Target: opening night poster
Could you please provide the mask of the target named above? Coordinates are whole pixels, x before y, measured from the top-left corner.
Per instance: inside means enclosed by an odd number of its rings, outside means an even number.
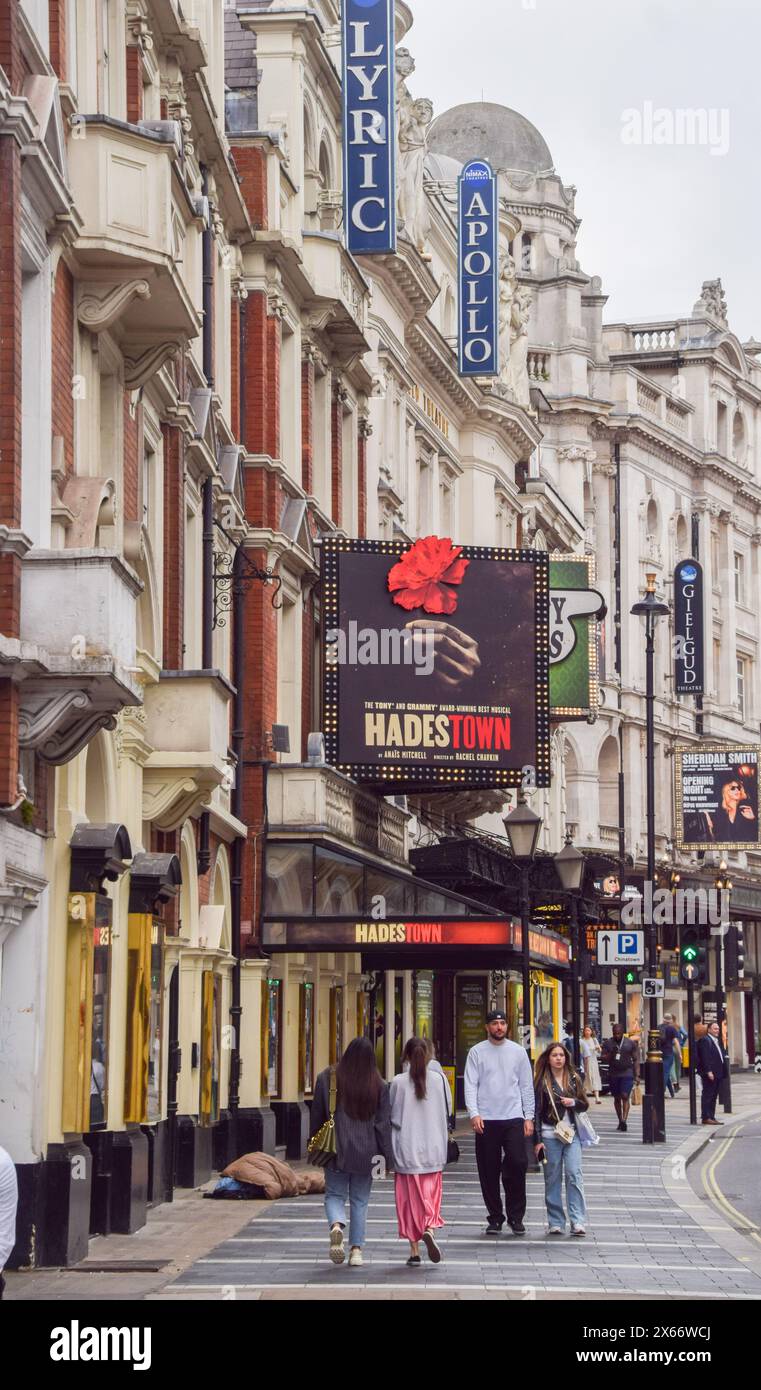
[[[327,540],[322,544],[325,607],[325,727],[329,761],[360,780],[404,787],[442,785],[549,785],[548,558],[538,552],[456,546],[450,539],[431,536],[414,543]]]

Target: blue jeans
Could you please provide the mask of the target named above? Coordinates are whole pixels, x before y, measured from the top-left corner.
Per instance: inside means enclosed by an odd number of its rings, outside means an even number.
[[[671,1055],[663,1055],[664,1090],[667,1088],[672,1098],[674,1098],[673,1074],[675,1059],[673,1052]]]
[[[543,1126],[542,1137],[548,1163],[544,1166],[545,1196],[549,1226],[565,1231],[566,1219],[562,1197],[563,1173],[565,1177],[566,1196],[571,1227],[583,1226],[587,1222],[582,1170],[582,1148],[577,1134],[570,1146],[557,1139],[551,1129]]]
[[[352,1247],[362,1247],[365,1241],[367,1212],[372,1186],[372,1175],[362,1175],[342,1172],[329,1166],[325,1171],[326,1184],[325,1207],[328,1222],[331,1227],[334,1223],[346,1224],[346,1202],[348,1197],[350,1208],[350,1219],[349,1242]]]

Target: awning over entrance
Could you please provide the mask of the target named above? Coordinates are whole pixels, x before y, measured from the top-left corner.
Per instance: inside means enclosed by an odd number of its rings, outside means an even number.
[[[360,952],[373,962],[373,968],[413,968],[422,961],[450,968],[466,968],[477,963],[505,967],[516,962],[521,949],[521,925],[514,917],[489,910],[481,903],[399,870],[381,868],[376,861],[357,853],[340,852],[320,841],[276,839],[267,843],[262,945],[266,951],[277,952]],[[530,932],[532,962],[548,968],[566,968],[569,962],[569,943],[557,935],[537,929]]]

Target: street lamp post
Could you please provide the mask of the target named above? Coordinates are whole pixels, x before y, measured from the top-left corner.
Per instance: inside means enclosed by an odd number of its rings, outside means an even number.
[[[569,899],[571,926],[571,946],[572,1028],[574,1061],[578,1068],[581,1063],[581,1029],[579,959],[579,899],[582,887],[584,868],[584,855],[574,847],[569,836],[563,849],[554,858],[555,867],[563,888]]]
[[[524,797],[519,796],[518,806],[503,820],[512,854],[520,873],[519,900],[521,923],[523,997],[522,1019],[524,1044],[531,1058],[530,947],[530,869],[534,859],[543,820],[526,804]]]
[[[717,1019],[722,1047],[727,1052],[727,1076],[721,1087],[720,1097],[725,1115],[732,1112],[731,1083],[729,1067],[728,1030],[728,1014],[726,1006],[725,975],[725,914],[722,909],[720,930],[716,938],[715,958],[716,962],[716,989]],[[720,894],[731,894],[732,886],[726,860],[721,859],[716,880],[716,887]],[[724,1048],[723,1034],[725,1021],[727,1029],[727,1047]]]
[[[645,599],[631,607],[632,616],[645,617],[646,655],[646,808],[647,830],[647,879],[652,886],[655,881],[655,801],[654,674],[655,630],[658,618],[669,616],[670,607],[656,598],[656,574],[648,573]],[[649,1030],[647,1060],[645,1068],[646,1088],[643,1109],[643,1143],[665,1142],[665,1099],[662,1056],[659,1044],[656,1000],[652,998],[649,1005]],[[651,921],[648,925],[648,968],[652,979],[657,967],[657,928]]]

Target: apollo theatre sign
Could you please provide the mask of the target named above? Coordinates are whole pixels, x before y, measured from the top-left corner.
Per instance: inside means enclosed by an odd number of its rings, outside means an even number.
[[[497,376],[499,372],[498,285],[499,264],[498,251],[498,209],[496,180],[490,165],[486,161],[478,160],[466,164],[459,179],[459,371],[461,376]]]
[[[396,136],[394,17],[393,0],[343,0],[343,76],[344,220],[347,250],[354,254],[386,254],[396,252],[395,140]]]

